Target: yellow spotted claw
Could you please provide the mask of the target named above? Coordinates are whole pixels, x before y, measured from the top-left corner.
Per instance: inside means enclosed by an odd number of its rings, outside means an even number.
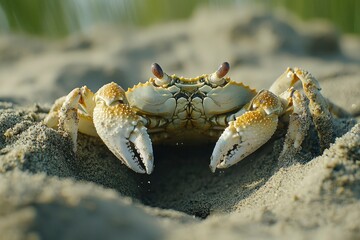
[[[216,144],[211,157],[210,168],[212,172],[215,172],[216,168],[226,168],[237,163],[256,150],[269,140],[276,130],[278,122],[278,115],[282,110],[282,104],[280,99],[275,95],[268,91],[261,91],[252,101],[250,107],[250,111],[246,112],[238,117],[233,121],[229,122],[229,126],[223,132]]]
[[[140,173],[145,173],[150,174],[153,169],[153,153],[151,141],[146,129],[140,119],[126,102],[125,94],[124,90],[114,83],[110,83],[100,88],[96,95],[96,105],[93,114],[93,121],[98,134],[110,150],[125,164],[134,171]]]

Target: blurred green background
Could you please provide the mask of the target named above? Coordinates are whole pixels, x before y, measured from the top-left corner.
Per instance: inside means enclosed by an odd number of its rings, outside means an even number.
[[[139,26],[146,26],[158,23],[188,18],[198,7],[203,6],[218,8],[231,6],[240,8],[246,5],[263,5],[271,10],[279,7],[283,7],[304,19],[321,18],[329,19],[343,32],[360,34],[360,0],[302,0],[300,1],[290,0],[185,0],[181,1],[159,0],[0,0],[0,34],[18,32],[52,38],[63,37],[75,32],[83,31],[95,24],[106,22],[117,24],[129,24]]]

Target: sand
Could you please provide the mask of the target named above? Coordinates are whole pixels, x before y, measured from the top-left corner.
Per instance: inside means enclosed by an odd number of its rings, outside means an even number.
[[[360,239],[360,127],[358,123],[360,114],[360,42],[359,37],[341,34],[330,24],[322,21],[302,22],[282,12],[272,13],[252,9],[215,11],[210,9],[200,9],[188,20],[164,24],[144,29],[117,28],[110,26],[98,26],[85,33],[54,42],[18,36],[0,36],[0,239],[242,239]],[[299,66],[312,72],[320,82],[323,95],[351,114],[351,118],[334,118],[336,141],[322,153],[313,126],[303,144],[301,152],[287,162],[278,161],[284,139],[282,135],[275,137],[253,154],[231,168],[211,173],[208,166],[213,144],[202,146],[154,146],[155,170],[150,176],[137,174],[126,168],[106,147],[99,139],[80,134],[77,154],[72,153],[71,141],[55,130],[47,128],[42,122],[54,100],[76,87],[86,85],[95,91],[106,82],[115,81],[125,88],[149,78],[151,62],[158,62],[167,73],[192,76],[213,72],[223,60],[231,63],[230,77],[258,89],[267,88],[289,66]]]

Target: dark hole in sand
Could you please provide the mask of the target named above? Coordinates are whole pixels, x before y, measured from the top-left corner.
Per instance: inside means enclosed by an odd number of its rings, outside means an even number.
[[[186,213],[203,219],[214,213],[221,213],[231,211],[237,203],[259,188],[271,176],[276,165],[270,155],[264,153],[272,150],[272,145],[263,147],[258,151],[234,166],[225,170],[218,170],[214,173],[211,172],[209,167],[210,159],[214,144],[191,146],[178,145],[180,146],[154,146],[155,164],[154,172],[150,175],[141,175],[140,180],[141,192],[140,201],[146,205],[166,209],[172,209]]]
[[[119,161],[107,148],[100,139],[79,134],[77,157],[71,161],[71,165],[75,165],[75,169],[78,179],[97,183],[107,188],[111,188],[118,191],[121,195],[128,196],[139,201],[144,204],[153,207],[177,210],[199,218],[205,218],[212,214],[231,212],[243,200],[256,191],[271,177],[278,167],[277,162],[278,150],[282,147],[281,140],[272,140],[237,164],[225,170],[217,170],[214,174],[209,169],[210,158],[215,144],[199,145],[194,146],[181,144],[176,146],[154,145],[154,160],[155,168],[151,175],[135,173]],[[276,146],[281,146],[277,150]]]
[[[273,138],[253,153],[238,163],[226,169],[222,170],[217,169],[215,173],[212,173],[209,168],[210,158],[215,144],[201,145],[194,146],[188,145],[168,146],[154,146],[155,169],[151,175],[137,175],[141,191],[139,199],[142,203],[149,206],[180,211],[196,217],[204,219],[210,215],[215,214],[232,212],[235,208],[239,209],[244,201],[264,185],[270,177],[284,165],[289,166],[296,162],[281,162],[278,158],[283,146],[284,137],[285,131],[280,130],[276,133]],[[319,147],[317,141],[316,133],[313,128],[309,133],[307,139],[303,144],[304,148],[298,161],[303,164],[311,160],[317,153]]]
[[[210,156],[214,145],[210,145],[196,146],[158,146],[154,148],[155,160],[155,168],[153,173],[148,176],[142,176],[142,181],[147,183],[142,190],[141,201],[145,204],[151,206],[182,211],[200,218],[206,218],[210,213],[211,206],[208,202],[209,196],[213,194],[207,190],[212,188],[214,180],[218,173],[213,174],[208,166],[210,161]]]
[[[154,145],[154,160],[155,168],[151,175],[135,173],[119,161],[108,149],[100,139],[79,134],[78,149],[75,159],[70,160],[78,179],[93,182],[118,191],[121,195],[130,197],[148,206],[164,209],[173,209],[203,219],[213,214],[227,213],[239,208],[248,197],[262,187],[275,172],[280,168],[278,158],[283,146],[283,132],[279,132],[275,137],[252,154],[230,168],[212,173],[209,168],[210,158],[215,144],[199,145],[194,146],[183,144],[174,146]],[[309,146],[316,146],[316,132],[311,130],[308,139],[315,139],[310,141],[305,141],[304,148],[307,153],[306,158],[301,158],[304,163],[313,158],[314,153]]]

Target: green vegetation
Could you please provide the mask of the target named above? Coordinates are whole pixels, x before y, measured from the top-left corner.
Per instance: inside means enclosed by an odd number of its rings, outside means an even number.
[[[266,2],[270,3],[273,6],[282,6],[286,8],[295,13],[304,19],[318,18],[322,18],[329,19],[340,29],[344,32],[356,33],[359,34],[360,32],[360,0],[303,0],[299,1],[291,0],[271,0]]]
[[[241,7],[242,4],[250,4],[254,2],[243,0],[228,0],[224,1],[214,0],[189,0],[179,1],[157,0],[0,0],[0,33],[13,32],[21,32],[49,37],[58,37],[66,35],[70,33],[82,30],[96,23],[103,22],[109,22],[117,24],[121,24],[126,23],[141,26],[145,26],[160,22],[170,21],[176,19],[181,19],[188,18],[199,5],[206,5],[212,7],[221,7],[223,4],[227,6],[232,4],[237,7]],[[284,7],[295,13],[304,19],[319,18],[324,18],[329,19],[336,24],[339,29],[345,32],[355,33],[360,34],[360,0],[304,0],[300,1],[288,0],[258,0],[258,2],[272,8],[280,6]]]

